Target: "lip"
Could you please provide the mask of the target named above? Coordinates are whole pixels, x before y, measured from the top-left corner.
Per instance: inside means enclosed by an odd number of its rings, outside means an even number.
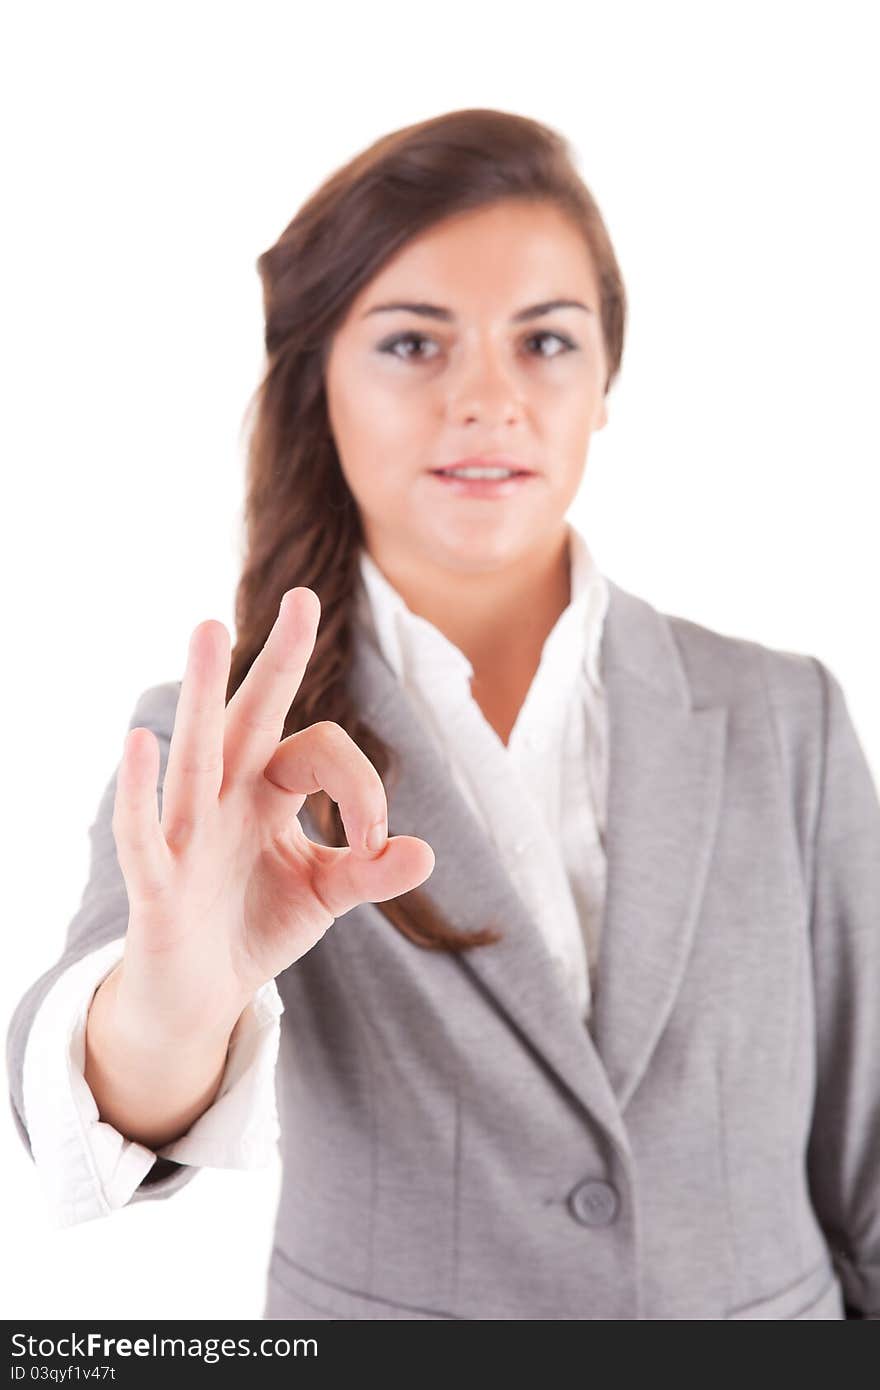
[[[513,468],[518,471],[509,477],[501,479],[470,479],[441,474],[436,470],[429,470],[429,475],[442,490],[454,496],[476,499],[500,500],[517,494],[527,487],[535,475],[532,471],[523,469],[517,460],[496,457],[458,460],[455,465],[444,465],[448,467],[489,467],[493,466]]]
[[[451,469],[469,467],[503,467],[513,469],[518,473],[533,477],[534,471],[512,456],[498,455],[489,455],[487,456],[473,456],[438,465],[438,468]],[[431,469],[432,474],[436,471]]]

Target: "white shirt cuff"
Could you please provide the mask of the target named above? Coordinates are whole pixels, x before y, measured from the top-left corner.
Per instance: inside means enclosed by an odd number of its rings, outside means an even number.
[[[154,1151],[125,1137],[111,1125],[99,1119],[98,1107],[84,1077],[86,1017],[96,990],[122,957],[125,939],[120,937],[90,952],[65,970],[47,993],[33,1019],[25,1051],[23,1081],[25,1119],[36,1165],[56,1228],[107,1215],[128,1203],[159,1155],[192,1166],[252,1168],[269,1164],[279,1136],[274,1077],[280,1039],[280,1016],[284,1008],[274,979],[261,986],[241,1015],[231,1035],[226,1068],[215,1100],[182,1137]]]

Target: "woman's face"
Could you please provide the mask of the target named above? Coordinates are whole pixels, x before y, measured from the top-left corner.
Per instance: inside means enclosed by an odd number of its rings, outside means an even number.
[[[480,572],[546,549],[560,535],[567,510],[580,485],[592,433],[606,423],[604,388],[607,366],[601,330],[599,288],[588,248],[574,225],[552,203],[507,201],[447,218],[408,243],[358,295],[330,344],[325,379],[330,423],[345,478],[359,507],[368,551],[381,566],[385,557],[391,570],[433,568]],[[465,458],[499,456],[531,470],[533,475],[496,489],[493,496],[475,496],[434,476],[432,470]]]

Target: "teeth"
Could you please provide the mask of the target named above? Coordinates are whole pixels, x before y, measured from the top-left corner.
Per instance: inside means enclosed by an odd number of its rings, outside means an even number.
[[[507,468],[472,467],[449,470],[439,470],[443,476],[450,476],[477,479],[498,479],[513,476],[515,470]]]

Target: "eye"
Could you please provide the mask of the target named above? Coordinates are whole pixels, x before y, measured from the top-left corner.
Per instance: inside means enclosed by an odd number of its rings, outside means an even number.
[[[539,351],[537,355],[546,358],[550,358],[562,355],[569,351],[575,350],[575,344],[566,336],[555,332],[547,331],[541,331],[529,336],[526,342],[533,342],[539,340],[554,339],[563,345],[561,350],[550,353]]]
[[[426,336],[415,331],[410,331],[391,338],[380,345],[379,351],[396,356],[401,360],[419,359],[426,360],[423,354],[412,352],[397,352],[396,350],[401,344],[426,343],[433,341]]]
[[[416,350],[421,345],[434,343],[431,338],[416,331],[411,330],[384,341],[379,347],[379,351],[396,357],[400,360],[429,360],[434,354]],[[577,349],[576,344],[565,335],[547,330],[543,330],[532,334],[526,339],[526,343],[542,342],[546,340],[554,340],[562,346],[553,352],[546,352],[541,349],[532,354],[548,360]],[[403,347],[413,349],[409,351],[397,351]]]

